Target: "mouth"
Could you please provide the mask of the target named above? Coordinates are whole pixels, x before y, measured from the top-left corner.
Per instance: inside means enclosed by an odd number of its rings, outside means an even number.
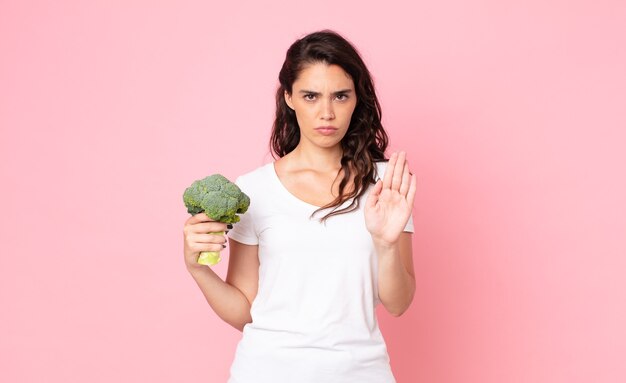
[[[322,126],[315,129],[317,132],[323,135],[330,135],[334,134],[337,130],[338,129],[332,126]]]

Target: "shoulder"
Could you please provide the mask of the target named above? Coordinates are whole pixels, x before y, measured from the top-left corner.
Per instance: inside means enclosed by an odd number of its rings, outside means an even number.
[[[374,180],[376,181],[383,178],[387,167],[388,161],[386,160],[380,160],[382,161],[378,161],[374,162],[375,168]]]
[[[270,171],[273,171],[273,163],[271,162],[260,166],[255,169],[242,174],[236,178],[235,183],[245,192],[252,191],[259,188],[264,186],[267,182],[269,176],[271,176]]]

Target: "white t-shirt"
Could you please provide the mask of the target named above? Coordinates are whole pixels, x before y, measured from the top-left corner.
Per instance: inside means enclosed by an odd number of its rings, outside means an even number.
[[[378,296],[378,264],[371,237],[365,226],[363,208],[371,186],[361,198],[358,209],[350,213],[330,217],[324,224],[319,221],[325,211],[309,219],[317,207],[301,200],[288,191],[277,176],[273,161],[239,177],[235,182],[251,199],[250,207],[227,235],[242,244],[257,245],[260,264],[258,293],[251,307],[252,322],[244,325],[242,338],[238,344],[231,369],[229,383],[344,383],[348,382],[369,383],[395,383],[385,342],[379,328],[374,307],[380,303]],[[379,178],[383,177],[387,162],[378,162],[377,167]],[[413,233],[413,223],[411,217],[404,230]],[[346,201],[342,207],[348,206],[351,201]]]

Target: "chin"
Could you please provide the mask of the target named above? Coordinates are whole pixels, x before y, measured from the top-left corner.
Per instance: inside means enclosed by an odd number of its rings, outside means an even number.
[[[331,148],[342,145],[342,140],[335,140],[337,141],[333,141],[319,142],[318,145],[321,146],[325,148]]]

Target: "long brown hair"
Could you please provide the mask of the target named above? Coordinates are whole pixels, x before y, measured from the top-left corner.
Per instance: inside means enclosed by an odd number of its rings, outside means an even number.
[[[341,142],[343,151],[341,162],[343,177],[339,185],[339,196],[328,204],[316,210],[313,214],[325,209],[334,208],[321,220],[324,221],[334,215],[350,212],[358,208],[358,200],[365,192],[368,185],[374,183],[376,174],[375,162],[385,160],[384,153],[388,144],[388,137],[381,123],[381,108],[376,95],[372,78],[365,64],[354,46],[336,32],[329,30],[323,30],[308,35],[294,42],[287,51],[285,60],[279,74],[279,86],[276,92],[276,115],[270,140],[270,145],[273,157],[282,157],[295,149],[300,140],[300,132],[295,113],[286,103],[284,93],[292,94],[292,86],[299,74],[307,65],[321,62],[330,65],[338,65],[352,78],[355,88],[357,103],[353,112],[348,130]],[[348,194],[344,193],[352,175],[354,169],[354,187]],[[336,209],[347,200],[354,198],[350,205],[341,209]]]

